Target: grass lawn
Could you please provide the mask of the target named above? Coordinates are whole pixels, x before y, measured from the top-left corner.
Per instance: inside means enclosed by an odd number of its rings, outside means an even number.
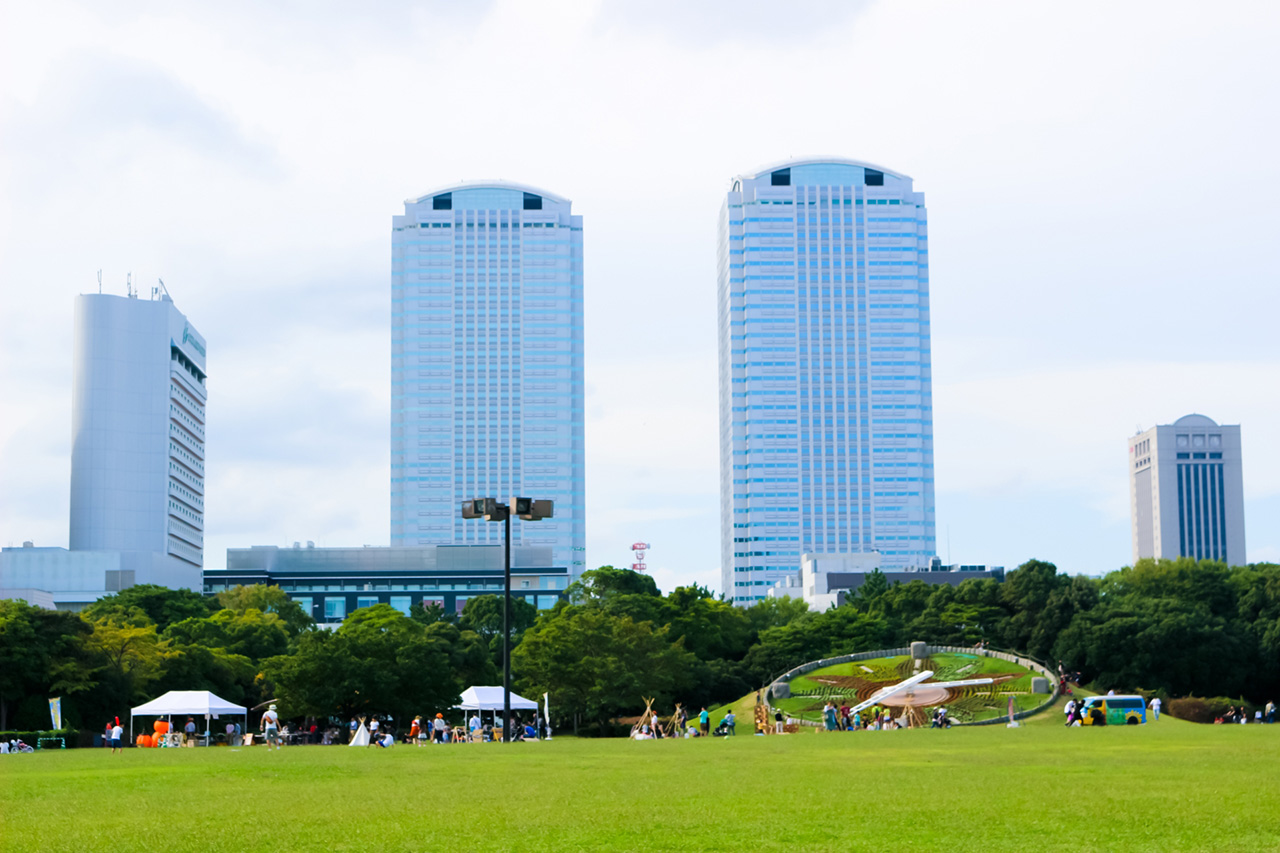
[[[1005,727],[652,741],[558,739],[551,743],[376,749],[297,747],[269,753],[265,749],[129,750],[117,757],[96,749],[0,757],[0,851],[184,851],[719,850],[1176,851],[1252,851],[1280,849],[1280,726],[1202,726],[1164,721],[1143,728],[1069,729],[1046,722],[1010,731]]]

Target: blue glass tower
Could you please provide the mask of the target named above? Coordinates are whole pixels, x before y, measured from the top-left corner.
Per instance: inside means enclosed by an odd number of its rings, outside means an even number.
[[[719,218],[718,293],[722,575],[723,592],[742,605],[760,599],[779,578],[798,572],[802,553],[834,554],[878,551],[886,571],[926,567],[935,551],[927,224],[923,193],[914,192],[910,177],[852,159],[806,159],[787,162],[734,179]]]
[[[524,496],[555,501],[555,518],[542,522],[513,524],[513,545],[551,545],[554,564],[577,576],[585,567],[585,535],[582,218],[571,213],[571,201],[530,187],[500,181],[452,186],[405,202],[405,215],[392,217],[392,427],[391,546],[500,543],[503,526],[460,519],[460,502],[471,498]]]

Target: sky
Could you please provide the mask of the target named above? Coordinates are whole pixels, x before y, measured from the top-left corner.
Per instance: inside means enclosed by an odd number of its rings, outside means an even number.
[[[314,540],[319,547],[389,544],[391,218],[409,197],[461,180],[505,178],[569,197],[585,223],[587,564],[629,564],[631,542],[650,542],[648,565],[661,587],[719,583],[715,274],[717,212],[734,176],[789,157],[832,155],[870,161],[913,176],[929,210],[938,549],[944,561],[1012,566],[1037,557],[1072,573],[1105,573],[1131,561],[1126,438],[1194,411],[1242,427],[1248,560],[1280,561],[1280,351],[1273,332],[1280,307],[1273,256],[1280,182],[1280,64],[1274,62],[1280,7],[1270,3],[1195,3],[703,2],[398,2],[0,3],[0,545],[67,545],[70,465],[72,318],[76,293],[124,293],[127,274],[144,294],[160,279],[209,344],[206,567],[224,567],[226,548]]]

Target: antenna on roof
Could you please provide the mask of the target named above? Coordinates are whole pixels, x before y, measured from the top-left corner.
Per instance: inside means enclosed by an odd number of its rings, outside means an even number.
[[[172,302],[170,295],[169,295],[162,279],[158,278],[158,286],[152,288],[151,295],[153,300],[160,299],[166,299]]]
[[[126,279],[126,284],[127,296],[130,298],[136,298],[136,295],[133,289],[131,281],[131,272],[128,272]]]
[[[97,272],[97,277],[99,290],[99,294],[103,293],[102,292],[102,271],[100,268]]]

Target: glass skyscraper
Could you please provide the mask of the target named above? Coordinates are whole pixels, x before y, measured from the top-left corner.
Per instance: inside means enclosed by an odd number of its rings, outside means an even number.
[[[722,576],[723,593],[742,605],[760,599],[777,580],[799,571],[802,553],[839,554],[878,551],[885,571],[927,567],[935,552],[928,254],[925,201],[908,176],[852,159],[793,160],[734,179],[721,211],[719,227],[718,291]]]
[[[582,217],[571,214],[571,201],[533,188],[500,181],[457,185],[405,201],[405,214],[392,217],[392,414],[391,546],[501,543],[502,525],[460,518],[461,502],[478,497],[552,499],[556,517],[535,523],[512,520],[513,545],[552,547],[553,563],[576,577],[585,567],[585,536]]]

